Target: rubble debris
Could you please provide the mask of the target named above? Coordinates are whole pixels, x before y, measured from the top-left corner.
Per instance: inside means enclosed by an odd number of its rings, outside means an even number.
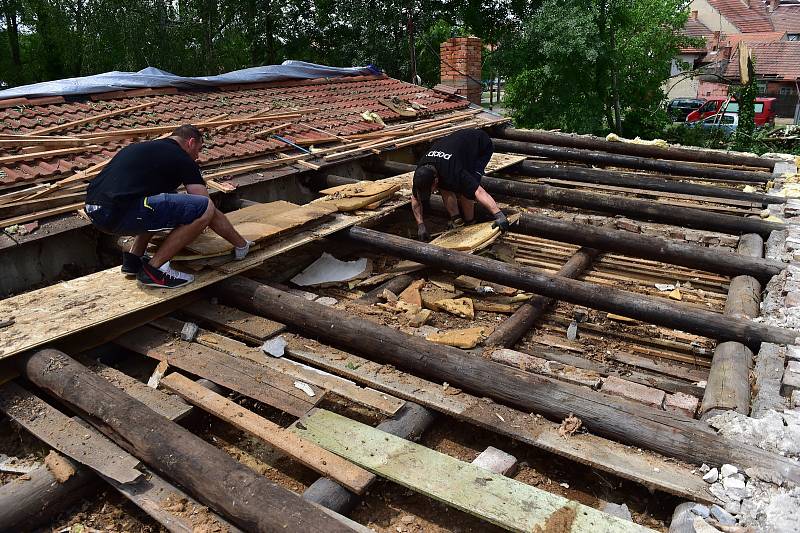
[[[149,379],[148,378],[147,386],[154,389],[158,388],[160,381],[166,373],[168,369],[168,360],[164,360],[159,362]]]
[[[581,428],[582,422],[580,418],[576,417],[571,413],[567,418],[564,419],[558,429],[558,432],[561,437],[567,438],[573,435]]]
[[[199,331],[199,328],[197,324],[192,322],[186,322],[183,327],[181,331],[180,336],[181,340],[189,342],[193,342],[196,338]]]
[[[306,394],[310,397],[314,397],[315,393],[313,389],[306,383],[301,381],[294,381],[293,386]]]
[[[788,415],[783,415],[775,411],[769,411],[760,418],[751,418],[734,411],[727,411],[708,420],[709,424],[721,434],[738,442],[747,442],[766,450],[785,455],[796,456],[800,455],[800,423]]]
[[[517,467],[517,460],[514,456],[494,447],[490,446],[480,453],[476,459],[472,461],[473,465],[483,468],[492,472],[506,476],[513,475]]]
[[[319,258],[290,280],[293,284],[303,287],[308,287],[312,286],[319,287],[350,281],[365,275],[368,270],[368,262],[366,258],[362,258],[352,261],[342,261],[327,252],[323,252]]]
[[[736,519],[729,513],[719,506],[715,504],[710,508],[710,512],[711,516],[723,525],[736,525]]]
[[[288,344],[286,340],[283,336],[277,336],[265,341],[261,347],[261,349],[264,353],[277,358],[283,357],[285,353],[285,348]]]
[[[475,347],[491,333],[492,328],[488,328],[484,326],[470,328],[449,330],[442,333],[433,333],[426,336],[426,340],[436,343],[466,349],[470,349]]]
[[[335,298],[324,296],[325,297],[320,297],[315,300],[316,302],[317,303],[328,306],[333,306],[337,304],[338,302]]]
[[[623,397],[661,409],[666,395],[664,391],[636,383],[621,379],[615,376],[609,376],[603,380],[601,391],[605,393]]]
[[[472,299],[468,298],[460,298],[456,299],[443,299],[435,302],[435,306],[441,311],[447,312],[456,316],[463,318],[474,319],[474,307]]]
[[[615,504],[610,502],[606,502],[605,504],[601,506],[600,510],[611,515],[624,520],[628,521],[633,522],[632,516],[626,504]]]
[[[717,468],[713,468],[710,470],[703,476],[703,480],[710,484],[711,484],[715,483],[718,479],[719,477],[719,473]]]
[[[76,473],[76,471],[68,461],[62,456],[53,450],[51,450],[44,460],[45,465],[58,483],[64,483]]]
[[[424,278],[413,282],[396,297],[400,300],[420,307],[422,307],[422,299],[420,291],[425,283]]]

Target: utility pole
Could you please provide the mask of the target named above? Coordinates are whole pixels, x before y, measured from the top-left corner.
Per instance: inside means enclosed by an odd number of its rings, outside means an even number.
[[[411,83],[417,84],[418,82],[415,45],[414,32],[413,7],[414,6],[413,2],[410,2],[407,11],[407,28],[409,44],[410,64],[410,78]]]

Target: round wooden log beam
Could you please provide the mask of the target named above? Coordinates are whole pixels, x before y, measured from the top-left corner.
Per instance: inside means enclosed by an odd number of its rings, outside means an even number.
[[[679,226],[731,234],[757,233],[767,238],[771,231],[785,229],[785,224],[771,222],[739,216],[712,212],[697,208],[667,205],[654,201],[581,191],[541,184],[484,176],[480,184],[490,193],[591,210],[625,215],[635,219],[671,224]],[[374,163],[372,168],[381,169],[397,169],[401,168],[397,163]],[[402,165],[407,168],[411,165]]]
[[[551,178],[576,182],[609,185],[638,189],[646,191],[657,191],[669,193],[686,194],[714,198],[740,200],[762,204],[773,204],[786,203],[786,198],[759,193],[747,193],[736,189],[691,183],[672,179],[666,179],[656,176],[645,176],[633,173],[599,169],[568,166],[557,166],[530,161],[525,161],[513,167],[512,172],[525,176],[541,178]]]
[[[670,175],[687,176],[697,179],[719,181],[757,183],[766,183],[774,178],[770,172],[745,171],[708,166],[700,166],[687,163],[597,151],[553,146],[542,144],[501,139],[493,139],[495,150],[500,152],[515,153],[547,158],[557,161],[572,161],[584,163],[642,170]]]
[[[553,420],[562,420],[571,415],[577,416],[591,432],[697,464],[704,462],[715,464],[731,463],[747,468],[759,466],[795,482],[800,481],[800,467],[788,458],[717,435],[707,424],[676,414],[647,407],[632,401],[614,397],[587,388],[516,369],[452,347],[436,344],[415,336],[292,295],[242,277],[232,277],[215,284],[212,289],[222,300],[252,313],[283,322],[341,348],[349,349],[378,361],[442,382],[545,416]]]
[[[537,269],[512,265],[463,252],[449,250],[436,246],[360,227],[353,227],[339,234],[359,244],[367,245],[401,258],[525,290],[544,296],[630,317],[661,326],[669,327],[723,341],[733,340],[755,347],[764,341],[779,344],[793,344],[800,334],[791,330],[736,319],[683,303],[673,302],[664,298],[648,297],[621,290],[543,273]]]
[[[750,374],[753,363],[753,352],[744,344],[736,342],[724,342],[717,345],[714,352],[707,382],[700,409],[702,419],[706,420],[727,410],[734,410],[745,415],[749,414],[751,397]],[[761,285],[753,276],[741,275],[731,279],[723,315],[738,319],[751,319],[757,317],[760,313]],[[762,258],[764,251],[764,241],[759,235],[748,234],[741,237],[737,250],[738,256]]]
[[[77,463],[66,457],[62,457],[63,461],[74,469],[75,473],[62,483],[57,480],[46,466],[38,467],[28,475],[26,479],[18,478],[0,486],[0,531],[14,531],[33,530],[48,523],[57,515],[66,510],[83,497],[89,495],[98,490],[102,483],[92,470]]]
[[[766,282],[787,267],[784,263],[732,253],[727,249],[701,246],[680,241],[619,230],[571,222],[546,216],[531,214],[524,214],[513,228],[515,232],[578,245],[596,248],[605,251],[658,261],[730,276],[745,274]]]
[[[615,214],[621,214],[639,220],[671,224],[678,226],[737,235],[744,233],[757,233],[767,238],[772,231],[785,229],[785,224],[765,221],[759,218],[751,218],[708,211],[702,209],[662,204],[654,201],[581,191],[546,185],[489,177],[484,177],[481,182],[484,189],[490,193],[534,200],[556,205],[561,205]]]
[[[634,173],[600,169],[569,166],[558,166],[530,161],[524,161],[503,171],[503,173],[545,178],[555,178],[564,180],[611,185],[657,191],[748,201],[761,204],[786,203],[786,198],[758,193],[749,193],[729,188],[698,184],[655,176],[644,176]],[[391,175],[413,171],[417,166],[393,161],[373,160],[367,165],[370,170],[384,174]]]
[[[546,216],[524,213],[518,224],[514,226],[514,231],[525,234],[621,254],[644,258],[730,276],[751,275],[764,283],[787,267],[784,263],[752,256],[730,253],[728,249],[701,246],[664,238],[633,233],[626,231],[586,225]],[[415,169],[414,165],[392,162],[372,163],[372,168],[388,170],[391,174]],[[326,186],[330,187],[357,182],[353,179],[326,176]],[[446,214],[440,196],[431,196],[432,210]]]
[[[618,142],[613,142],[593,136],[558,133],[539,130],[518,129],[511,127],[498,127],[491,133],[496,137],[511,140],[582,149],[595,150],[626,155],[679,161],[729,165],[738,165],[764,168],[770,171],[774,169],[776,160],[732,152],[724,152],[712,150],[690,149],[670,146],[665,148],[657,146]]]
[[[532,328],[536,321],[555,303],[554,299],[536,295],[520,306],[513,314],[498,325],[490,336],[485,340],[484,345],[488,347],[496,346],[510,348],[528,331]],[[558,276],[570,278],[576,278],[589,268],[600,251],[590,248],[581,248],[574,253],[558,272]]]
[[[282,488],[238,462],[226,453],[158,414],[60,351],[47,349],[19,359],[20,370],[34,384],[46,390],[69,405],[97,420],[134,451],[135,455],[181,485],[199,500],[229,517],[231,521],[248,531],[295,531],[299,533],[310,531],[352,531],[339,522],[290,491]]]

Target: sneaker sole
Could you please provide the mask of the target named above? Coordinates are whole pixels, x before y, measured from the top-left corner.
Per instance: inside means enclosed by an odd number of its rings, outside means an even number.
[[[180,284],[176,285],[169,286],[165,285],[161,285],[155,282],[150,282],[152,281],[145,282],[141,280],[137,279],[138,283],[143,286],[150,287],[165,289],[174,289],[182,287],[189,284],[195,280],[187,280]]]

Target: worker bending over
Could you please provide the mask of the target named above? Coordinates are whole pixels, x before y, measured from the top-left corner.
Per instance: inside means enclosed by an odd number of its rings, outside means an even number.
[[[412,210],[418,226],[418,239],[427,242],[431,238],[424,221],[424,215],[430,208],[430,195],[438,189],[441,194],[445,208],[450,216],[449,229],[474,223],[475,217],[474,203],[476,200],[490,213],[496,218],[493,227],[498,227],[504,232],[509,230],[509,221],[493,199],[480,185],[483,174],[493,152],[493,144],[487,133],[479,129],[465,129],[453,133],[435,141],[425,156],[421,158],[414,174],[411,200]]]
[[[209,197],[197,160],[203,145],[202,132],[192,125],[179,126],[168,138],[132,144],[120,150],[90,184],[87,190],[85,211],[95,226],[103,232],[115,235],[136,235],[130,252],[123,252],[122,273],[135,277],[142,285],[166,288],[176,288],[194,281],[192,275],[171,268],[169,260],[208,227],[235,246],[234,259],[241,260],[246,256],[252,243],[242,237],[221,211],[217,210]],[[144,255],[153,233],[172,230],[151,258]],[[176,189],[181,185],[185,186],[186,194],[177,194]]]

